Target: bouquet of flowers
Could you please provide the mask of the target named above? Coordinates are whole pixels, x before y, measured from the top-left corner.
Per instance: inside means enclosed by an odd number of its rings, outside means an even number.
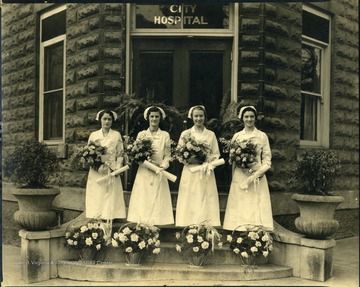
[[[246,169],[250,169],[252,164],[256,163],[256,158],[257,154],[256,150],[256,146],[250,139],[246,140],[241,140],[227,141],[221,137],[220,141],[224,147],[223,150],[224,153],[229,153],[229,164],[235,163],[237,167]]]
[[[239,254],[244,265],[247,260],[244,259],[259,257],[257,256],[262,256],[266,257],[270,254],[273,249],[273,240],[270,232],[260,226],[248,225],[244,225],[238,227],[233,231],[231,235],[227,235],[227,241],[230,245],[230,249],[236,254]]]
[[[206,161],[207,156],[211,154],[211,150],[209,145],[205,142],[204,142],[196,140],[195,139],[190,133],[182,137],[184,142],[184,146],[180,146],[178,145],[175,149],[174,154],[174,158],[180,162],[180,163],[187,164],[201,164]]]
[[[85,248],[90,249],[97,250],[97,251],[101,249],[105,246],[109,244],[110,239],[107,232],[106,227],[102,221],[94,220],[89,220],[91,221],[70,225],[65,232],[66,245],[70,248],[80,250]]]
[[[146,160],[151,161],[151,157],[154,153],[155,152],[152,146],[153,140],[149,137],[145,137],[139,138],[135,140],[133,138],[126,136],[124,136],[124,152],[127,156],[129,163],[131,163],[134,161],[142,162]]]
[[[120,227],[119,231],[114,233],[111,240],[113,247],[118,248],[125,254],[135,253],[150,254],[159,254],[161,250],[160,245],[159,235],[160,229],[154,226],[141,223],[127,223]]]
[[[204,260],[206,255],[211,251],[214,251],[215,244],[218,243],[220,247],[222,244],[220,241],[221,236],[215,228],[210,225],[203,223],[196,225],[189,225],[183,229],[182,233],[178,232],[176,234],[176,239],[180,241],[175,247],[178,252],[186,254],[189,257],[190,261],[194,258],[198,258],[202,261],[196,264],[201,265]],[[192,261],[191,264],[195,264]]]
[[[86,145],[82,147],[77,147],[74,152],[71,158],[71,160],[73,167],[83,170],[87,170],[91,167],[92,168],[96,171],[98,171],[100,166],[103,164],[102,160],[102,156],[106,154],[107,150],[107,148],[100,145],[99,141],[91,141]]]

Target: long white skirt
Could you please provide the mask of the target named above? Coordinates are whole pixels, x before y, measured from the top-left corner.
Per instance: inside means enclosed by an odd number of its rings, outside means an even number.
[[[106,175],[97,172],[90,168],[88,178],[86,189],[86,217],[89,218],[103,219],[126,218],[126,211],[121,180],[119,176],[114,177],[110,180],[103,181],[99,183],[95,182]]]
[[[228,198],[224,221],[223,228],[227,230],[233,230],[239,226],[248,224],[255,225],[259,225],[272,230],[273,228],[273,221],[271,203],[267,180],[265,175],[260,179],[258,184],[251,183],[246,190],[240,188],[241,183],[244,183],[250,175],[239,168],[235,168]]]
[[[179,188],[176,212],[176,226],[187,226],[193,224],[197,224],[205,221],[212,226],[220,226],[220,220],[219,199],[214,172],[211,172],[209,176],[201,172],[190,173],[189,167],[195,166],[197,165],[184,165],[182,173]]]
[[[127,220],[133,222],[141,222],[156,225],[174,224],[174,218],[170,191],[167,179],[163,176],[152,171],[143,166],[139,166],[134,183],[130,199],[128,214]]]

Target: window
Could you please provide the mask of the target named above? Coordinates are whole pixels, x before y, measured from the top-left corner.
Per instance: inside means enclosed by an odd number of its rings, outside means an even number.
[[[61,6],[40,16],[40,78],[39,83],[40,87],[39,108],[39,139],[51,144],[64,143],[65,117],[65,64],[66,30],[66,6]]]
[[[303,20],[301,62],[301,128],[300,135],[301,145],[308,146],[322,146],[327,147],[329,144],[329,120],[330,98],[330,17],[327,15],[308,7],[304,6],[302,20]]]

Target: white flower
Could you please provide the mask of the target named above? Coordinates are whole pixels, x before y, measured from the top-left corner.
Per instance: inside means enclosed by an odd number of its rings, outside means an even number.
[[[176,250],[177,252],[181,252],[181,246],[178,244],[176,244]]]
[[[122,232],[125,234],[130,234],[131,232],[130,228],[126,227],[127,228],[124,228]]]
[[[198,236],[197,239],[199,243],[203,242],[204,241],[202,237],[203,236]]]
[[[116,240],[112,239],[112,246],[114,247],[118,247],[118,242]]]
[[[125,251],[125,252],[130,253],[133,251],[132,247],[127,247]]]
[[[223,243],[221,242],[219,242],[218,245],[219,247],[223,247]]]
[[[67,243],[70,245],[73,245],[74,241],[71,239],[67,239]]]
[[[85,241],[86,245],[91,246],[93,243],[92,239],[89,237],[87,237]]]
[[[119,238],[119,233],[115,232],[113,236],[114,240],[115,239]]]
[[[209,247],[209,242],[205,241],[203,243],[202,241],[201,247],[204,249],[208,249]]]
[[[124,243],[125,242],[128,240],[127,236],[122,233],[120,233],[119,236],[119,240]]]
[[[70,237],[70,232],[66,232],[65,236],[66,238]]]
[[[160,245],[160,240],[156,240],[155,244],[153,244],[157,247],[161,246]]]
[[[232,236],[231,235],[227,235],[227,241],[230,242],[232,241]]]
[[[269,241],[270,239],[268,235],[269,234],[264,234],[266,235],[262,236],[261,240],[264,241]]]
[[[256,253],[258,250],[258,248],[254,246],[250,248],[250,251],[254,253]]]
[[[268,256],[269,252],[267,251],[263,251],[263,256],[266,257]]]
[[[153,254],[159,254],[161,250],[160,248],[156,248],[153,250]]]
[[[73,243],[75,247],[76,246],[78,245],[78,241],[74,241]]]
[[[261,247],[261,242],[260,241],[256,241],[255,244],[256,247]]]
[[[177,238],[175,239],[180,239],[181,235],[180,232],[176,232],[175,237]]]
[[[200,250],[199,247],[193,247],[193,251],[196,252],[198,252]]]
[[[193,228],[191,229],[189,229],[188,233],[191,234],[197,234],[197,229]]]
[[[187,235],[186,238],[188,243],[193,243],[193,235],[189,234],[191,235]]]
[[[245,252],[241,252],[241,256],[247,258],[250,256],[244,251]]]
[[[240,243],[244,240],[240,237],[238,237],[236,242],[239,243]]]
[[[131,241],[136,242],[139,240],[139,236],[137,234],[133,233],[133,235],[132,233],[130,237]]]
[[[89,222],[87,225],[89,229],[92,229],[93,228],[93,224]]]
[[[87,231],[88,230],[87,226],[81,226],[80,228],[80,232],[83,233]]]
[[[101,248],[101,244],[97,244],[96,247],[97,250],[100,250]]]
[[[79,233],[77,231],[73,236],[74,238],[78,238],[79,237]]]
[[[92,232],[92,237],[93,239],[97,239],[98,237],[98,233],[94,232],[93,234]]]
[[[234,253],[239,254],[240,250],[238,248],[234,248],[233,251]]]
[[[146,247],[146,245],[145,241],[141,241],[138,245],[140,249],[142,249]]]
[[[149,239],[148,240],[148,244],[150,245],[154,243],[153,239],[151,238]]]

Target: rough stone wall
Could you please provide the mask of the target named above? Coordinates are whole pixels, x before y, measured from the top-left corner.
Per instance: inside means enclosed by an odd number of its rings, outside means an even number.
[[[263,117],[259,119],[258,128],[267,133],[272,151],[272,168],[267,174],[271,191],[286,191],[288,187],[287,180],[290,168],[296,158],[296,151],[299,146],[300,100],[301,29],[301,3],[283,4],[275,3],[245,3],[240,5],[239,72],[239,90],[238,99],[245,104],[253,104],[257,106]]]
[[[342,173],[340,177],[337,177],[334,188],[338,190],[359,190],[359,68],[358,9],[359,4],[357,0],[334,0],[326,6],[334,13],[332,24],[332,39],[333,43],[332,48],[331,95],[331,139],[331,148],[337,150],[341,157],[342,167]]]
[[[37,111],[36,107],[37,81],[37,47],[36,16],[33,5],[9,4],[7,5],[2,5],[2,100],[3,140],[3,156],[6,156],[8,148],[26,139],[34,138],[36,134],[36,123]]]

